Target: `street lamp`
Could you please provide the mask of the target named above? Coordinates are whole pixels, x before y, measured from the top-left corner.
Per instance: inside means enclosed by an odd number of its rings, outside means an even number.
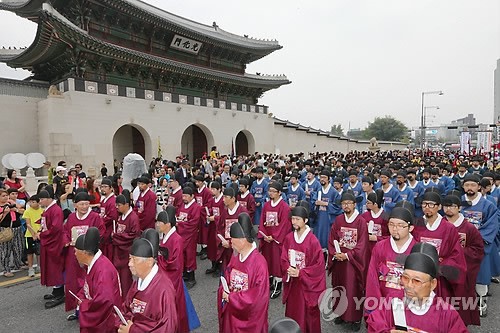
[[[421,149],[422,153],[424,149],[425,135],[425,117],[424,100],[424,96],[427,95],[433,94],[442,95],[444,94],[443,91],[430,91],[426,92],[422,92],[421,95],[421,139],[420,137],[421,145]]]

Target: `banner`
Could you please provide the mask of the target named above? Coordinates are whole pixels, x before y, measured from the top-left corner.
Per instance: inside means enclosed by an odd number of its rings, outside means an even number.
[[[462,132],[460,136],[460,152],[462,153],[469,154],[470,152],[470,141],[471,137],[470,132]]]
[[[478,132],[477,142],[477,146],[476,147],[478,151],[485,153],[485,152],[489,152],[491,151],[492,141],[492,133],[490,132]]]

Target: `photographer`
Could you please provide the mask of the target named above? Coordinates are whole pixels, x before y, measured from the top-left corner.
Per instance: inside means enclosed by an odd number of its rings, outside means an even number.
[[[12,228],[13,233],[13,237],[12,239],[0,244],[0,263],[5,269],[4,277],[12,277],[15,275],[11,272],[10,261],[11,253],[13,256],[14,270],[18,270],[25,267],[21,259],[23,252],[23,241],[24,239],[21,224],[20,215],[15,210],[15,204],[10,204],[8,201],[8,194],[6,190],[0,188],[0,231],[2,231],[6,228]]]

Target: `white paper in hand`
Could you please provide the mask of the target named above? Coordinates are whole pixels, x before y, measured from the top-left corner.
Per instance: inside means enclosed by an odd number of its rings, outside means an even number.
[[[334,242],[334,244],[335,250],[337,254],[340,253],[341,253],[341,251],[339,243],[337,240],[332,241]]]
[[[79,297],[70,290],[68,288],[69,293],[78,301],[81,303],[82,301]]]
[[[116,233],[116,222],[117,221],[113,220],[113,233]]]
[[[127,322],[124,317],[120,310],[117,306],[113,306],[114,310],[120,319],[122,323],[122,324],[126,326],[127,324]]]
[[[290,266],[294,268],[296,268],[296,254],[295,250],[291,249],[290,252]]]
[[[267,236],[263,231],[259,231],[259,232],[263,237],[267,237]]]
[[[228,294],[230,293],[228,285],[226,280],[224,276],[221,276],[220,278],[223,290]]]
[[[402,300],[398,298],[393,298],[391,301],[394,320],[396,328],[396,329],[401,330],[406,330],[407,328],[405,313],[404,308],[404,304]]]
[[[372,220],[370,220],[368,224],[368,232],[369,234],[373,234],[374,230],[374,221]]]
[[[220,242],[225,242],[226,240],[221,234],[217,234],[217,237],[222,241]]]
[[[321,188],[318,192],[317,199],[319,201],[321,201],[321,195],[322,191]]]

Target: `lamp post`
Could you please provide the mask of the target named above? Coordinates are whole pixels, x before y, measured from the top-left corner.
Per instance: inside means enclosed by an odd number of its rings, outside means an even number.
[[[430,91],[426,92],[422,92],[421,95],[421,134],[420,141],[421,149],[422,153],[424,149],[425,137],[425,115],[424,100],[424,96],[427,95],[431,94],[444,95],[443,91]]]

